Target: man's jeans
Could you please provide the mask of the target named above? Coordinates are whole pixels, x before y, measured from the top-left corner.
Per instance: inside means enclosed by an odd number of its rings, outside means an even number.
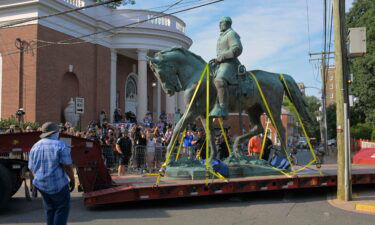
[[[70,197],[69,186],[67,185],[59,192],[55,194],[51,194],[43,193],[45,192],[39,190],[43,198],[43,202],[47,219],[47,224],[50,225],[66,225],[68,220],[70,205]]]

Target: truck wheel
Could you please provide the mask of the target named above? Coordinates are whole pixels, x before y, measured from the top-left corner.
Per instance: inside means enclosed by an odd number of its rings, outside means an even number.
[[[18,191],[22,184],[23,180],[22,181],[21,176],[19,172],[14,171],[12,174],[12,189],[11,196],[12,196]]]
[[[0,204],[0,208],[3,208],[8,200],[10,199],[12,191],[12,180],[11,173],[7,168],[0,164]]]

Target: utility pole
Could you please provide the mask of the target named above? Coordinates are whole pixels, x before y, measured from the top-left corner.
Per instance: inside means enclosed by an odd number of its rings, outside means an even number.
[[[336,82],[337,128],[337,171],[337,199],[345,201],[350,201],[352,198],[352,191],[350,155],[350,146],[348,143],[349,136],[348,107],[348,85],[347,81],[348,76],[347,63],[346,38],[345,23],[345,0],[333,0],[334,31],[335,44]]]
[[[24,70],[23,72],[24,64],[24,53],[29,44],[27,41],[21,40],[21,38],[17,38],[15,44],[16,48],[20,51],[19,74],[19,96],[18,109],[16,113],[20,127],[22,127],[22,123],[24,122],[24,115],[25,113],[23,105],[23,84]]]
[[[322,126],[323,140],[321,140],[323,144],[324,148],[324,151],[327,155],[328,151],[328,142],[327,123],[326,102],[326,83],[327,79],[326,58],[326,38],[327,28],[326,23],[327,13],[326,15],[327,9],[326,11],[327,5],[327,0],[324,0],[324,49],[322,55],[322,71],[321,73],[322,79]]]

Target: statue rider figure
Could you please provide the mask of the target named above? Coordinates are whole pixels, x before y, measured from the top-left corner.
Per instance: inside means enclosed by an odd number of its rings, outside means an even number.
[[[217,56],[216,60],[217,66],[216,72],[214,75],[214,83],[217,90],[217,102],[212,110],[210,114],[211,117],[219,117],[225,119],[228,117],[228,103],[229,99],[228,86],[230,84],[236,84],[237,80],[236,76],[238,72],[238,68],[241,64],[237,58],[242,52],[242,45],[240,40],[240,36],[231,28],[232,22],[231,17],[223,17],[220,22],[220,29],[221,33],[217,43]]]

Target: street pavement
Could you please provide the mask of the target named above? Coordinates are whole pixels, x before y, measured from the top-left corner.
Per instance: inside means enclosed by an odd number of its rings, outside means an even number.
[[[355,203],[360,203],[364,201],[373,201],[375,206],[375,185],[371,186],[354,187],[353,191],[356,202],[348,203],[336,202],[335,197],[335,190],[331,188],[321,189],[288,190],[284,191],[264,192],[197,198],[152,201],[92,208],[85,208],[80,194],[76,191],[72,193],[71,212],[69,219],[69,224],[89,224],[98,225],[121,224],[142,225],[151,224],[156,225],[160,224],[167,225],[203,225],[232,225],[266,225],[271,224],[284,225],[318,225],[322,224],[339,225],[349,225],[356,224],[375,225],[375,214],[366,214],[354,209]],[[25,200],[23,187],[21,188],[10,202],[7,208],[0,212],[0,224],[44,224],[45,218],[41,199],[37,198],[30,202]],[[300,150],[297,155],[298,163],[305,164],[311,160],[311,153],[306,150]],[[331,162],[335,162],[335,158],[333,154],[324,160]]]
[[[116,205],[89,209],[84,207],[81,194],[76,192],[72,193],[71,214],[69,218],[69,224],[91,224],[96,225],[119,224],[143,225],[150,224],[156,225],[160,224],[167,225],[198,225],[202,224],[207,225],[225,225],[229,224],[238,225],[266,225],[270,224],[307,225],[331,224],[329,225],[375,224],[375,215],[361,214],[337,208],[328,203],[327,198],[335,193],[332,189],[305,189],[307,190],[290,191],[264,192],[248,194],[171,200],[155,201],[146,201],[139,203]],[[27,202],[22,188],[11,201],[6,209],[0,212],[0,224],[44,224],[44,213],[41,198]],[[355,189],[356,194],[362,192],[362,189]]]

